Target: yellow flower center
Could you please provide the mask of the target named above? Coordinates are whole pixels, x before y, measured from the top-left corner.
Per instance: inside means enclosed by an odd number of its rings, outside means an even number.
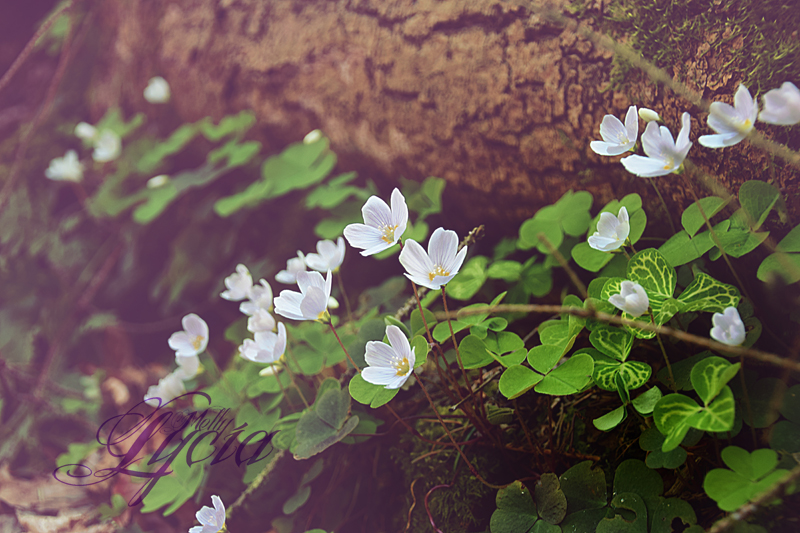
[[[737,130],[741,133],[745,133],[749,132],[750,129],[752,129],[752,122],[750,119],[746,119],[743,123],[738,126],[737,125]]]
[[[674,159],[671,157],[669,157],[665,159],[665,165],[662,169],[667,170],[674,168]]]
[[[390,244],[394,242],[394,232],[398,225],[384,225],[380,227],[382,234],[381,239],[386,242]]]
[[[429,274],[429,281],[433,281],[436,276],[448,276],[449,272],[444,270],[442,266],[438,265],[435,265],[433,269]]]
[[[192,341],[192,346],[198,351],[201,347],[204,339],[202,335],[197,335]]]
[[[410,369],[410,365],[408,359],[404,357],[400,360],[395,362],[393,366],[396,370],[396,376],[402,376],[408,374]]]

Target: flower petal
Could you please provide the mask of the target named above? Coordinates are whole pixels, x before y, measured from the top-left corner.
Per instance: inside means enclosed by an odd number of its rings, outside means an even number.
[[[628,238],[630,233],[630,225],[627,220],[620,223],[617,229],[616,234],[620,246],[622,246]]]
[[[213,505],[214,505],[215,513],[217,519],[216,523],[220,528],[225,522],[225,508],[219,496],[213,494],[211,497]]]
[[[263,350],[272,351],[274,347],[277,340],[277,334],[271,331],[262,331],[254,334],[254,339],[259,348]]]
[[[421,245],[412,239],[405,240],[404,246],[399,255],[399,261],[409,274],[416,276],[427,278],[434,268],[433,263],[428,255],[424,250]]]
[[[251,300],[247,300],[240,303],[239,308],[240,312],[251,317],[255,315],[261,308],[259,305]]]
[[[276,362],[285,353],[287,342],[287,334],[286,329],[283,323],[278,323],[278,337],[274,349],[274,355]]]
[[[382,240],[383,233],[375,227],[357,223],[353,223],[345,227],[344,231],[344,235],[350,245],[355,248],[369,249],[378,245],[386,245],[387,248],[392,245]],[[363,251],[361,255],[367,255]]]
[[[325,258],[330,258],[336,255],[336,245],[332,240],[325,239],[317,242],[316,247],[317,251],[319,255]]]
[[[642,136],[642,146],[646,154],[651,157],[659,157],[663,152],[663,148],[662,139],[658,123],[656,122],[649,122],[646,127],[645,131]]]
[[[621,206],[617,217],[620,223],[629,223],[629,217],[627,209],[625,206]]]
[[[200,362],[197,355],[184,356],[176,353],[176,362],[179,367],[176,371],[176,374],[183,380],[189,380],[198,374]]]
[[[243,343],[238,348],[239,353],[241,357],[254,362],[258,362],[260,353],[260,349],[257,343],[252,339],[244,339]]]
[[[208,327],[205,321],[196,314],[192,313],[183,317],[182,322],[183,329],[190,334],[204,337],[208,337],[209,331]]]
[[[370,366],[362,370],[361,375],[364,380],[375,385],[383,385],[385,386],[390,384],[396,379],[396,372],[395,368],[378,366],[374,367]]]
[[[308,272],[309,285],[308,288],[315,287],[320,289],[324,291],[326,286],[327,281],[323,278],[322,273],[318,272]]]
[[[332,275],[330,269],[327,273],[323,289],[325,297],[326,303],[330,298],[332,287]]]
[[[599,235],[594,235],[589,237],[588,237],[587,241],[590,247],[597,250],[605,252],[611,251],[620,247],[617,240],[611,237],[607,237]]]
[[[670,173],[675,169],[669,168],[665,169],[665,162],[660,160],[649,157],[645,157],[637,155],[631,155],[621,160],[621,162],[629,172],[644,178],[662,176]],[[654,121],[649,124],[655,124]]]
[[[251,333],[255,333],[259,331],[270,331],[274,329],[275,325],[275,319],[267,310],[259,307],[253,315],[248,318],[247,328]]]
[[[622,154],[630,150],[633,143],[629,144],[622,144],[610,143],[602,141],[592,141],[590,144],[590,148],[599,155],[608,156],[614,156]]]
[[[193,337],[184,331],[180,331],[172,334],[168,340],[168,343],[171,349],[182,355],[188,355],[197,354],[192,344]]]
[[[748,118],[754,124],[758,112],[757,103],[744,85],[740,84],[734,96],[734,106],[743,119],[747,120]]]
[[[428,248],[428,254],[433,264],[443,267],[447,261],[455,255],[458,245],[458,239],[457,235],[454,231],[446,230],[440,227],[435,230],[429,239]]]
[[[745,138],[746,134],[740,133],[734,131],[734,132],[712,135],[703,135],[698,138],[698,142],[703,146],[709,148],[722,148],[734,145],[738,143]]]
[[[146,404],[152,407],[156,408],[160,408],[163,403],[165,403],[161,398],[161,394],[159,389],[158,389],[157,385],[153,385],[148,388],[146,393],[143,398]]]
[[[401,387],[407,380],[411,374],[411,370],[409,372],[403,375],[397,376],[388,384],[384,388],[391,389],[397,389]]]
[[[308,288],[300,305],[300,309],[304,319],[313,320],[317,320],[321,314],[327,309],[328,296],[323,291],[323,290],[315,286],[313,286]]]
[[[274,304],[275,312],[280,315],[295,320],[304,320],[304,318],[300,307],[304,296],[300,293],[294,291],[284,290],[274,300]]]
[[[316,272],[311,272],[301,271],[297,273],[297,277],[296,281],[301,293],[305,294],[309,287],[313,286],[314,277],[313,274],[320,275]]]
[[[312,269],[318,271],[325,271],[329,268],[329,264],[327,260],[319,254],[313,253],[308,253],[305,258],[307,266]]]
[[[399,327],[392,325],[386,327],[386,332],[389,342],[396,354],[402,357],[408,357],[411,352],[410,344],[408,339]]]
[[[441,289],[441,283],[435,283],[436,278],[442,278],[442,276],[437,276],[431,281],[427,274],[423,276],[416,275],[412,275],[408,273],[403,273],[407,278],[417,285],[422,286],[428,288],[432,290],[437,290]],[[448,281],[452,277],[448,276]]]
[[[441,289],[443,285],[445,285],[451,281],[458,273],[453,273],[446,276],[436,275],[432,281],[429,282],[434,290]]]
[[[392,190],[391,199],[391,211],[392,225],[398,226],[394,236],[396,239],[401,237],[406,227],[408,220],[408,208],[404,197],[398,188]]]
[[[464,246],[455,256],[455,257],[446,262],[444,266],[445,271],[450,273],[451,276],[455,276],[459,272],[461,267],[463,263],[468,250],[468,246]]]
[[[259,280],[260,285],[253,285],[248,292],[248,298],[261,307],[268,309],[271,304],[273,293],[270,284],[263,278]]]
[[[662,152],[662,155],[668,154],[674,151],[675,147],[675,141],[669,129],[665,126],[660,126],[659,130],[660,138],[660,144]]]
[[[689,141],[689,137],[691,125],[691,115],[687,112],[683,112],[681,120],[682,126],[674,145],[675,149],[681,152],[685,150],[688,152],[688,148],[693,144]],[[669,129],[664,128],[669,134]],[[678,163],[675,164],[679,166],[682,160]],[[671,133],[670,138],[671,140]],[[685,151],[684,156],[685,158]]]
[[[617,294],[609,296],[608,301],[613,305],[619,309],[624,311],[626,304],[625,298],[621,294]]]
[[[616,216],[609,212],[602,212],[597,224],[597,231],[601,237],[614,237],[619,221]]]
[[[198,521],[205,525],[211,525],[211,524],[215,517],[214,514],[214,509],[205,505],[201,510],[196,513],[196,517]]]
[[[638,136],[638,116],[637,107],[634,105],[629,107],[626,115],[625,122],[625,126],[626,134],[628,141],[634,144]]]
[[[255,342],[256,348],[243,353],[243,356],[254,362],[263,363],[273,363],[277,361],[279,357],[275,355],[275,346],[277,342],[277,334],[270,332],[261,332],[263,337],[257,338]]]
[[[734,107],[722,102],[712,102],[709,108],[709,115],[707,120],[708,126],[716,132],[720,134],[737,133],[738,131],[737,126],[743,122],[740,115]]]
[[[382,341],[367,341],[365,349],[365,360],[368,365],[378,367],[391,367],[397,355],[397,351]]]
[[[340,235],[337,240],[335,252],[334,259],[333,258],[334,269],[338,268],[343,262],[345,255],[346,249],[344,239]]]
[[[280,282],[286,284],[296,284],[296,274],[291,273],[287,270],[283,270],[276,274],[275,279]]]
[[[600,127],[600,134],[604,141],[611,144],[620,144],[623,138],[626,141],[631,140],[627,138],[627,132],[622,122],[615,116],[608,114],[603,117]]]
[[[371,226],[378,228],[385,226],[391,225],[392,215],[390,208],[383,200],[376,196],[371,196],[366,202],[362,208],[362,214],[365,224]]]
[[[381,239],[381,242],[375,245],[360,252],[362,256],[369,256],[380,252],[392,247],[396,243],[387,243]]]

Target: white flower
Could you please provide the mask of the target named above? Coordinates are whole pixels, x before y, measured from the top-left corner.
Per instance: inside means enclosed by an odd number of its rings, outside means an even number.
[[[251,316],[255,315],[259,309],[263,309],[267,310],[272,306],[273,294],[270,284],[263,278],[259,281],[260,285],[253,285],[247,293],[248,300],[241,303],[239,308],[241,313]]]
[[[118,134],[110,130],[102,130],[94,144],[94,151],[92,156],[95,161],[100,162],[107,162],[116,159],[121,154],[121,139]]]
[[[256,340],[245,339],[243,343],[239,348],[240,356],[251,361],[261,363],[273,363],[278,361],[285,351],[287,338],[284,323],[278,323],[278,334],[268,331],[263,331],[255,333],[254,338]]]
[[[362,207],[362,213],[364,224],[357,223],[348,225],[344,230],[344,235],[350,245],[355,248],[363,248],[361,255],[366,256],[372,255],[387,249],[394,245],[400,238],[406,229],[408,221],[408,209],[403,195],[396,187],[391,194],[391,208],[381,199],[376,196],[371,196]]]
[[[593,235],[588,238],[588,244],[594,249],[605,252],[609,252],[617,249],[623,246],[629,234],[630,228],[628,213],[626,207],[622,206],[619,211],[619,215],[615,217],[612,213],[604,212],[600,214],[600,218],[597,224],[597,230]]]
[[[744,342],[746,335],[744,325],[736,308],[734,307],[727,307],[723,313],[714,313],[712,320],[713,327],[709,335],[715,340],[721,343],[734,346],[740,345]]]
[[[335,273],[341,265],[343,261],[345,253],[345,245],[343,237],[339,237],[336,243],[330,240],[319,240],[316,245],[317,253],[310,253],[305,255],[305,261],[307,266],[312,269],[321,272],[331,271]]]
[[[653,122],[653,121],[657,122],[661,120],[657,112],[648,108],[639,108],[638,113],[639,117],[646,122]]]
[[[746,87],[740,84],[734,96],[734,106],[720,102],[711,103],[707,121],[710,128],[717,132],[717,135],[706,135],[699,137],[698,142],[702,145],[709,148],[720,148],[735,145],[746,137],[753,128],[758,112],[757,102],[750,94]]]
[[[220,294],[221,298],[231,301],[240,301],[246,298],[253,287],[252,277],[246,266],[239,263],[236,267],[236,272],[225,278],[224,283],[228,289]]]
[[[50,162],[49,166],[45,171],[45,176],[50,179],[56,181],[67,181],[80,182],[83,177],[83,165],[79,162],[77,154],[75,150],[68,150],[62,158],[55,158]]]
[[[146,184],[147,189],[153,189],[161,187],[165,185],[169,182],[169,176],[165,174],[162,174],[149,179]]]
[[[86,141],[94,141],[97,136],[97,129],[93,126],[85,122],[81,122],[76,125],[74,130],[74,134],[79,138]]]
[[[145,89],[143,94],[145,99],[150,103],[165,103],[169,101],[171,95],[170,91],[170,87],[167,81],[163,77],[157,76],[150,79],[146,88]]]
[[[620,294],[610,296],[608,300],[612,305],[634,317],[638,317],[646,312],[649,306],[649,299],[643,287],[637,283],[626,280],[621,282],[621,290]]]
[[[388,389],[396,389],[401,387],[411,375],[415,364],[415,353],[408,340],[399,327],[391,325],[386,327],[386,332],[390,345],[380,341],[370,341],[366,343],[365,360],[369,366],[363,369],[361,375],[365,381],[378,385],[383,385]]]
[[[254,314],[248,318],[247,328],[251,333],[255,333],[263,331],[272,331],[276,324],[275,320],[267,310],[259,307]]]
[[[330,319],[327,310],[327,305],[331,290],[332,278],[329,270],[325,279],[317,272],[297,272],[297,283],[300,289],[299,293],[294,291],[284,290],[274,300],[275,312],[280,315],[295,320],[316,320],[322,322],[326,322]]]
[[[286,269],[279,272],[276,276],[276,280],[282,283],[289,284],[294,284],[297,280],[297,273],[300,272],[306,271],[305,257],[303,253],[297,250],[297,257],[288,260]]]
[[[197,355],[205,350],[208,344],[209,330],[205,321],[197,315],[193,313],[183,317],[182,321],[183,331],[173,333],[168,340],[169,346],[176,351],[176,355],[181,356],[186,356]]]
[[[121,152],[121,139],[117,133],[109,129],[99,130],[94,126],[85,122],[80,122],[75,127],[74,132],[76,136],[92,146],[95,149],[92,156],[95,161],[102,162],[107,162],[118,158]]]
[[[613,115],[605,115],[600,126],[600,134],[604,141],[592,141],[590,144],[591,149],[596,153],[600,155],[613,156],[619,155],[628,151],[634,147],[638,134],[638,123],[637,110],[636,106],[630,106],[626,115],[625,121],[625,125]]]
[[[196,513],[196,518],[203,526],[195,526],[190,529],[188,533],[216,533],[222,530],[225,525],[225,508],[220,498],[216,495],[212,495],[211,497],[214,508],[206,506]]]
[[[428,253],[414,240],[407,240],[399,256],[399,260],[406,270],[406,276],[413,282],[433,290],[439,289],[453,278],[458,272],[461,267],[467,252],[467,245],[457,252],[458,246],[458,237],[454,231],[437,228],[430,238],[428,246]]]
[[[158,407],[167,403],[186,392],[180,372],[176,370],[159,380],[158,384],[149,387],[144,399],[146,404],[154,407]],[[158,399],[162,400],[160,405]]]
[[[200,363],[197,355],[180,355],[176,353],[176,362],[179,368],[172,372],[181,379],[185,381],[191,379],[198,374]]]
[[[786,125],[792,125],[800,122],[800,91],[792,82],[784,82],[779,89],[774,89],[767,92],[763,97],[763,108],[758,117],[760,121],[771,124]]]
[[[684,112],[682,116],[682,127],[675,142],[667,126],[660,126],[655,122],[649,122],[642,137],[643,148],[648,157],[632,155],[621,160],[626,169],[630,172],[641,177],[655,177],[669,174],[679,169],[693,143],[689,141],[689,136],[691,121],[689,113]]]
[[[310,132],[304,137],[303,142],[305,144],[312,144],[318,141],[322,138],[322,133],[320,129],[315,129]]]

